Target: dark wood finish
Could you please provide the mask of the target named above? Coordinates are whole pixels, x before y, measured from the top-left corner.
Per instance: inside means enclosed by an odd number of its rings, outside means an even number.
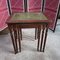
[[[43,42],[44,34],[44,25],[41,26],[42,32],[40,33],[42,33],[41,37],[41,41],[40,50],[41,52]]]
[[[18,51],[17,40],[17,29],[15,25],[13,25],[14,37],[16,49],[17,53]]]
[[[19,31],[20,29],[20,35],[22,41],[22,29],[20,27]]]
[[[21,32],[21,30],[18,25],[18,36],[19,48],[20,53],[21,51],[21,40],[20,42],[21,38],[21,34],[20,36]]]
[[[14,36],[12,27],[14,27],[12,25],[8,24],[8,26],[10,33],[13,46],[15,54],[17,53],[16,48],[15,41],[14,40]]]
[[[48,25],[46,25],[45,36],[43,46],[43,50],[42,50],[44,53],[46,42],[47,35],[48,29]]]
[[[40,39],[41,27],[42,26],[38,27],[38,31],[37,36],[38,34],[37,39],[38,37],[38,42],[37,45],[38,43],[37,47],[37,51],[39,51],[39,49]]]
[[[38,35],[37,31],[38,33],[37,29],[39,28],[35,28],[35,41],[37,38],[37,33]]]
[[[45,18],[43,18],[43,20],[35,20],[33,19],[33,20],[11,20],[11,19],[13,15],[11,15],[11,17],[9,17],[9,19],[8,18],[7,24],[10,32],[10,34],[12,39],[13,47],[14,47],[14,51],[15,51],[15,53],[18,53],[18,45],[17,42],[19,43],[19,49],[21,53],[21,38],[22,36],[21,36],[21,30],[22,28],[37,28],[38,29],[38,33],[37,34],[38,36],[37,37],[38,38],[37,49],[38,51],[44,51],[45,48],[45,45],[46,45],[47,31],[48,31],[48,27],[47,27],[51,21],[47,19],[47,20],[44,20]],[[44,36],[44,32],[45,32],[45,36]],[[40,43],[42,43],[40,44]],[[20,13],[21,14],[21,13]],[[40,16],[40,15],[39,16]],[[45,31],[46,31],[46,32]],[[42,35],[41,34],[42,34]],[[41,40],[40,40],[41,39]],[[18,41],[17,41],[18,40]],[[40,47],[40,48],[39,47]]]

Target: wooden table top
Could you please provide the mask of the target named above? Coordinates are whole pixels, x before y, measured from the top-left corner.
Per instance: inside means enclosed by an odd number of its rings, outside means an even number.
[[[9,20],[7,20],[7,23],[35,23],[46,22],[50,22],[50,20],[48,20],[48,19],[44,14],[40,12],[41,13],[15,13],[10,16]]]

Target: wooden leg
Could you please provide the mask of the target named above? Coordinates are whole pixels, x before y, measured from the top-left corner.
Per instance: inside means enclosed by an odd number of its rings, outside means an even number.
[[[21,33],[20,28],[18,28],[18,36],[19,48],[20,53],[21,51],[21,37],[20,33],[20,31]]]
[[[47,24],[46,26],[45,37],[43,45],[43,51],[44,53],[46,42],[46,41],[48,29]]]
[[[20,29],[20,35],[22,41],[22,29]]]
[[[14,40],[13,33],[11,26],[12,25],[8,25],[8,26],[10,33],[13,46],[15,54],[17,53]]]
[[[14,25],[13,29],[14,33],[15,44],[16,48],[16,53],[18,53],[18,49],[17,40],[17,29]]]
[[[41,27],[42,31],[41,40],[40,51],[42,51],[43,40],[44,34],[44,25]]]
[[[35,41],[36,39],[36,27],[35,29]]]
[[[35,28],[35,41],[37,38],[37,28]]]
[[[40,41],[40,33],[41,31],[39,27],[38,29],[38,34],[37,34],[38,36],[38,40],[37,51],[39,51],[39,47]]]

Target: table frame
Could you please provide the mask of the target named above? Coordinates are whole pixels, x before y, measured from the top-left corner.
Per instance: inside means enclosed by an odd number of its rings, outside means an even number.
[[[37,28],[38,30],[37,36],[38,40],[37,45],[37,51],[44,52],[45,48],[47,35],[48,29],[50,22],[49,21],[51,20],[43,20],[45,21],[40,21],[34,22],[30,21],[32,22],[27,22],[26,20],[25,24],[23,21],[23,23],[19,22],[21,23],[11,22],[7,21],[6,23],[7,23],[10,33],[12,40],[11,38],[13,46],[15,54],[18,53],[18,50],[21,52],[21,29],[24,28],[22,29],[29,28]],[[10,20],[11,16],[7,19]],[[33,21],[34,21],[34,20],[33,19]],[[17,42],[18,42],[18,43],[17,44]],[[19,47],[20,48],[18,48],[18,47]]]

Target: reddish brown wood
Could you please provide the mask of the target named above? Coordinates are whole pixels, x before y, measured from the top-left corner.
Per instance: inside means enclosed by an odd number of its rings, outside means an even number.
[[[17,40],[17,29],[15,25],[13,27],[14,35],[15,43],[16,49],[17,54],[18,53],[18,49]]]
[[[11,25],[8,25],[8,26],[10,33],[13,46],[15,54],[17,53],[14,41],[13,33],[12,30]]]
[[[19,48],[20,53],[21,51],[21,38],[20,31],[21,33],[20,29],[21,30],[19,26],[18,29],[18,36]]]
[[[38,34],[37,32],[38,37],[37,35],[38,41],[37,46],[37,50],[39,50],[39,45],[40,47],[40,51],[44,50],[42,51],[44,51],[46,42],[47,33],[48,29],[47,29],[46,29],[45,38],[44,37],[44,32],[45,28],[46,28],[47,28],[48,24],[49,26],[50,20],[18,20],[20,21],[16,20],[11,20],[10,22],[11,16],[7,22],[8,26],[8,27],[10,31],[11,36],[14,49],[15,53],[19,52],[18,51],[18,47],[17,40],[18,37],[19,49],[21,53],[21,41],[22,37],[21,33],[22,35],[21,29],[24,28],[38,28]],[[41,34],[41,30],[44,30],[42,32],[42,36],[40,36]],[[40,38],[41,40],[41,45],[40,42]],[[13,33],[14,31],[14,35]],[[42,39],[44,38],[44,40]],[[44,41],[44,43],[42,42]],[[43,50],[42,48],[43,46]],[[45,25],[46,25],[47,26],[45,26]],[[14,27],[11,27],[12,26]],[[42,27],[41,28],[41,26],[42,26]],[[13,31],[12,32],[12,30],[13,30]]]
[[[38,43],[37,47],[37,51],[39,51],[40,39],[41,27],[39,27],[38,30],[38,35],[37,33],[38,37],[38,42],[37,45]]]
[[[20,35],[22,41],[22,29],[20,27]]]
[[[42,32],[41,39],[40,51],[42,51],[42,46],[43,42],[44,32],[44,25],[42,25],[41,28]]]
[[[37,38],[37,28],[35,28],[35,41]]]
[[[48,29],[48,25],[46,25],[45,37],[44,40],[43,47],[43,51],[44,53],[46,42],[47,35]]]

